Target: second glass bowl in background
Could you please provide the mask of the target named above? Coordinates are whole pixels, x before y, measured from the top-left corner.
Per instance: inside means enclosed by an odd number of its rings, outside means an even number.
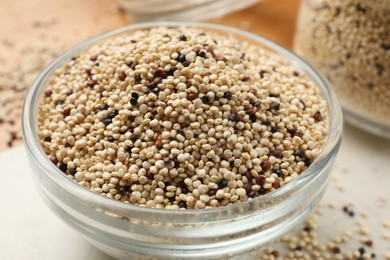
[[[245,8],[259,1],[260,0],[194,0],[190,1],[176,0],[119,0],[120,4],[127,13],[130,19],[136,22],[145,22],[158,20],[175,21],[198,21],[205,20],[223,15],[230,12]]]

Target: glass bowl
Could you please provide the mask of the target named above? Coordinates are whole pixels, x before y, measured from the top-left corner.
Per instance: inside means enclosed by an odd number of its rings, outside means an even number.
[[[292,52],[260,36],[236,29],[219,25],[196,23],[157,22],[133,25],[112,31],[86,41],[66,52],[45,69],[35,81],[26,99],[23,114],[23,136],[35,183],[40,194],[46,203],[61,219],[79,232],[101,250],[118,259],[205,259],[226,258],[246,254],[246,259],[250,258],[248,253],[254,257],[256,249],[285,234],[306,218],[320,200],[328,183],[330,171],[341,142],[342,124],[342,116],[339,104],[332,89],[316,70]],[[77,184],[64,175],[47,157],[40,145],[37,131],[37,109],[44,90],[50,78],[59,66],[98,41],[137,30],[151,28],[158,26],[179,27],[184,26],[231,35],[268,49],[280,55],[291,62],[295,69],[304,74],[317,85],[326,102],[329,116],[329,135],[323,150],[318,157],[305,172],[288,184],[270,193],[242,203],[210,209],[194,210],[166,210],[141,207],[113,200],[99,195]]]

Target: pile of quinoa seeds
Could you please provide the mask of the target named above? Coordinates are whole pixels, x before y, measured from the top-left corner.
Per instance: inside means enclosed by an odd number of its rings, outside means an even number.
[[[55,72],[43,94],[42,102],[39,107],[39,136],[42,147],[53,163],[70,178],[81,185],[101,195],[128,203],[154,208],[179,209],[198,209],[222,206],[241,202],[268,193],[288,183],[304,171],[318,156],[326,141],[328,118],[326,103],[315,86],[279,56],[261,48],[231,37],[192,28],[168,28],[164,27],[135,32],[102,41],[69,61]]]

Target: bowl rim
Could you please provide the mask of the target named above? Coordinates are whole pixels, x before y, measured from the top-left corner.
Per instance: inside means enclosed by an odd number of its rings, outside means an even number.
[[[22,116],[22,132],[24,145],[29,156],[40,164],[46,174],[56,183],[68,191],[72,191],[74,195],[80,196],[84,199],[110,210],[157,214],[168,214],[191,216],[198,215],[202,212],[212,214],[224,213],[228,211],[239,212],[244,208],[253,208],[254,203],[268,202],[288,194],[292,190],[300,187],[315,177],[321,171],[319,165],[326,163],[333,154],[337,151],[341,141],[342,129],[342,115],[341,108],[334,91],[325,78],[310,64],[298,55],[284,47],[262,36],[236,28],[218,24],[194,22],[164,22],[158,21],[128,25],[93,37],[71,48],[51,62],[37,77],[29,91],[24,104]],[[204,209],[195,209],[187,210],[150,208],[126,203],[102,196],[82,186],[70,179],[51,162],[40,145],[37,128],[37,114],[39,95],[46,86],[45,82],[60,65],[81,51],[96,43],[111,37],[138,30],[148,30],[157,27],[194,28],[224,32],[255,42],[275,52],[291,63],[294,67],[299,66],[316,85],[320,90],[326,102],[328,111],[328,135],[325,145],[316,160],[303,172],[289,183],[267,194],[242,202],[230,205]]]

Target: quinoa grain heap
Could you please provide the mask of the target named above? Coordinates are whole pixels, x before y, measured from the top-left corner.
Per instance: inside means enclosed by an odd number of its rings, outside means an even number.
[[[295,49],[318,68],[332,84],[341,100],[344,108],[364,116],[381,124],[390,125],[390,4],[390,0],[372,0],[368,1],[360,0],[308,0],[303,2],[300,13],[295,41]]]
[[[141,206],[171,209],[198,209],[222,206],[244,201],[272,191],[288,183],[299,175],[316,159],[326,141],[328,117],[326,103],[315,86],[279,56],[259,47],[228,36],[183,27],[179,29],[156,28],[116,37],[96,44],[58,69],[43,94],[43,99],[39,109],[39,135],[42,147],[52,162],[70,178],[79,184],[106,197]]]

